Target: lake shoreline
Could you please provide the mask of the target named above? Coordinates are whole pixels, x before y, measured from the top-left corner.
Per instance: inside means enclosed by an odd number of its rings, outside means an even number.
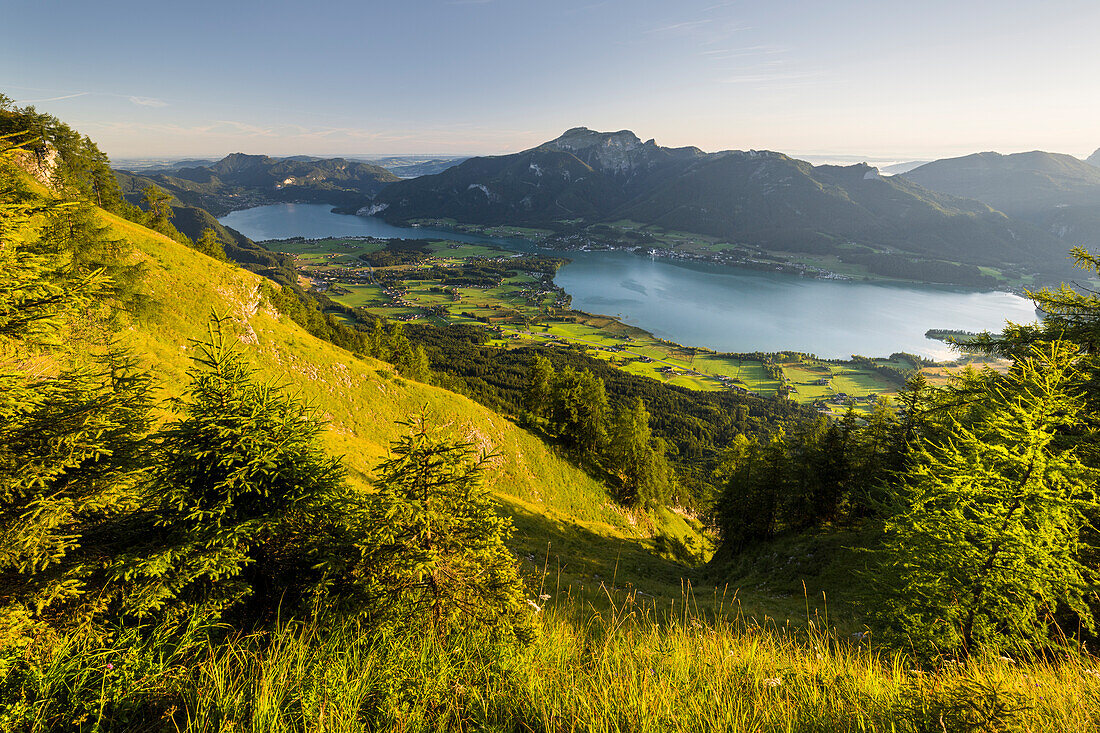
[[[560,252],[577,251],[588,252],[611,251],[630,252],[640,256],[648,256],[663,259],[673,263],[686,262],[701,263],[751,271],[775,272],[820,280],[909,285],[952,288],[967,292],[990,293],[1004,293],[1026,298],[1026,287],[1017,285],[1007,285],[996,287],[984,287],[954,282],[939,282],[891,277],[873,273],[845,274],[788,259],[769,262],[748,260],[717,252],[711,253],[688,252],[662,247],[647,247],[643,245],[622,245],[590,237],[573,242],[568,239],[554,239],[554,245],[546,250]],[[494,226],[433,221],[429,227],[438,230],[448,230],[458,234],[483,236],[491,238],[523,238],[542,249],[544,240],[553,236],[549,234],[541,238],[532,238],[520,232],[536,231],[507,225]],[[390,225],[417,229],[421,224],[414,222],[393,222],[380,215],[367,215],[341,210],[337,206],[331,213],[370,219],[380,219]],[[767,256],[775,257],[775,253],[768,251]]]
[[[690,258],[651,257],[618,249],[550,249],[525,232],[506,228],[493,231],[494,236],[425,226],[398,228],[377,217],[335,216],[330,205],[285,205],[240,210],[222,221],[256,240],[339,238],[460,241],[491,246],[499,250],[554,255],[571,260],[554,279],[571,297],[575,310],[598,313],[672,343],[723,353],[799,353],[841,359],[857,354],[887,354],[907,352],[938,361],[952,361],[958,354],[925,337],[927,329],[1000,330],[1006,319],[1028,322],[1035,320],[1032,307],[1007,291],[981,291],[956,285],[917,284],[896,280],[830,280]]]
[[[634,245],[617,246],[613,243],[591,240],[584,244],[571,245],[566,241],[556,242],[554,247],[542,247],[540,240],[518,233],[523,227],[433,223],[431,228],[463,235],[474,235],[492,239],[524,239],[534,246],[546,251],[563,252],[578,251],[582,252],[619,251],[657,258],[676,264],[684,262],[705,264],[757,272],[777,272],[811,279],[876,284],[914,285],[957,289],[961,292],[1002,293],[1027,298],[1027,288],[1022,286],[982,287],[957,283],[946,283],[890,277],[871,273],[848,275],[788,261],[773,263],[756,263],[733,259],[720,253],[706,254],[674,251],[664,248],[650,248]],[[294,202],[272,200],[267,203],[231,210],[225,216],[240,211],[280,204],[329,206],[332,214],[363,219],[380,220],[393,227],[420,228],[420,224],[407,222],[392,222],[383,216],[359,214],[363,207],[353,210],[336,205],[303,200]],[[517,233],[502,236],[492,230],[501,228],[513,230]]]

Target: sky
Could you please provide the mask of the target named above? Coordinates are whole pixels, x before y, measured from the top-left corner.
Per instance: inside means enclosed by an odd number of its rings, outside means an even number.
[[[808,156],[850,156],[883,162],[936,158],[987,150],[1010,152],[1039,149],[1085,156],[1100,146],[1100,4],[1094,0],[468,0],[194,1],[182,2],[4,0],[0,21],[0,93],[58,116],[98,142],[112,158],[175,156],[218,157],[233,152],[279,155],[496,154],[527,149],[578,125],[600,130],[628,129],[667,146],[695,145],[705,150],[766,149]]]

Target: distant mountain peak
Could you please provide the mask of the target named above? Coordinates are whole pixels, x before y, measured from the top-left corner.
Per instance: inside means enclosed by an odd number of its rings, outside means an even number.
[[[254,154],[247,154],[240,152],[227,154],[220,162],[247,161],[260,161],[268,159],[266,155]]]
[[[904,174],[905,178],[926,188],[942,193],[981,201],[1008,215],[1047,225],[1054,212],[1070,207],[1100,207],[1100,169],[1071,155],[1041,151],[1030,151],[1009,154],[986,152],[934,161],[918,167]]]
[[[244,154],[246,153],[236,152],[228,155],[208,167],[212,171],[219,175],[229,174],[248,169],[256,169],[263,165],[271,159],[264,155]]]
[[[865,258],[864,265],[911,271],[915,263],[946,282],[992,282],[979,272],[976,263],[1062,263],[1064,244],[1049,233],[1015,220],[983,203],[941,195],[899,177],[884,177],[879,169],[869,164],[815,166],[772,150],[728,150],[709,154],[692,147],[668,148],[651,141],[643,142],[632,131],[602,132],[576,126],[555,139],[515,154],[473,158],[440,174],[391,183],[372,202],[389,222],[408,222],[429,217],[482,225],[528,226],[548,229],[579,245],[611,237],[620,246],[648,248],[649,236],[662,230],[713,236],[721,241],[783,251],[826,253]],[[874,250],[889,248],[889,254],[861,254],[843,245],[849,241]],[[645,225],[627,235],[613,224],[624,220]],[[1100,178],[1100,171],[1077,160],[1077,164]]]
[[[625,150],[630,150],[643,145],[641,139],[631,131],[625,130],[614,132],[598,132],[582,126],[569,129],[559,137],[539,147],[563,150],[572,152],[586,150],[598,146],[615,147]],[[656,145],[651,139],[649,144]]]
[[[1087,158],[1086,158],[1085,162],[1089,163],[1095,166],[1100,167],[1100,147],[1094,153]]]
[[[643,142],[633,131],[599,132],[582,126],[569,129],[559,137],[525,152],[531,153],[548,151],[571,154],[592,168],[601,172],[632,176],[635,172],[676,160],[685,161],[704,155],[698,148],[663,148],[652,139]]]

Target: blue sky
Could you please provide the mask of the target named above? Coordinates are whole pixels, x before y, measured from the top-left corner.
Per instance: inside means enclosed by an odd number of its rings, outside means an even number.
[[[1100,146],[1100,8],[1096,0],[905,0],[758,1],[738,0],[392,0],[388,2],[254,2],[247,0],[160,2],[5,0],[0,27],[0,92],[58,115],[95,139],[113,157],[176,155],[218,156],[235,151],[273,154],[501,153],[525,149],[578,125],[604,130],[630,129],[661,144],[860,156],[880,160],[937,157],[986,150],[1048,150],[1083,155]]]

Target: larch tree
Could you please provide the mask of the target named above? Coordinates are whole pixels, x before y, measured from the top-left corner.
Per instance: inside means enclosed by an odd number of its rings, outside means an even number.
[[[528,385],[524,396],[526,409],[533,415],[543,418],[549,414],[553,395],[553,386],[555,378],[555,372],[553,366],[549,360],[540,354],[536,354],[533,358],[531,364],[531,370]]]
[[[1059,445],[1059,433],[1077,424],[1083,405],[1077,383],[1075,347],[1055,343],[1033,347],[1029,355],[1017,360],[1006,378],[990,373],[969,376],[966,405],[957,404],[955,392],[943,391],[939,429],[918,441],[889,516],[876,581],[879,590],[874,617],[888,637],[927,653],[969,654],[982,647],[1003,648],[1019,643],[1048,643],[1055,613],[1062,607],[1072,609],[1089,629],[1093,619],[1087,602],[1093,572],[1081,562],[1081,534],[1095,505],[1091,472],[1080,463],[1074,451]]]
[[[205,228],[195,242],[194,249],[215,259],[222,260],[226,260],[224,248],[218,237],[216,232],[211,228]]]
[[[638,397],[624,409],[617,412],[609,430],[607,455],[611,470],[620,480],[620,501],[630,505],[638,504],[646,506],[661,502],[668,497],[671,470],[665,457],[664,447],[652,434],[649,424],[650,416],[642,399]]]

